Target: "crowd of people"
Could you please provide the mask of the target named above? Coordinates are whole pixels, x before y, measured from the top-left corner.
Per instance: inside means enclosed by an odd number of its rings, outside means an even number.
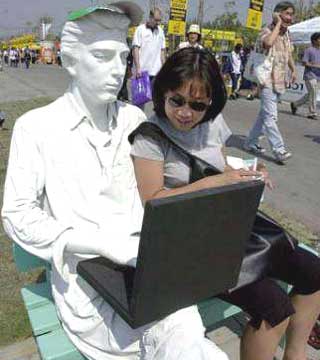
[[[26,46],[27,47],[21,48],[10,47],[9,49],[0,50],[0,57],[4,65],[17,68],[18,67],[24,67],[27,69],[29,68],[31,63],[35,64],[38,57],[38,55],[37,51]]]
[[[161,9],[151,9],[147,23],[137,26],[133,41],[131,58],[126,38],[129,25],[139,23],[143,11],[135,4],[128,2],[116,2],[65,23],[61,39],[61,62],[70,75],[71,83],[65,94],[47,106],[28,112],[18,119],[14,128],[5,185],[2,215],[5,230],[10,237],[27,251],[52,263],[52,291],[60,320],[69,338],[86,358],[93,360],[139,359],[144,360],[226,360],[228,356],[206,337],[197,306],[187,307],[142,327],[133,330],[91,286],[80,280],[76,268],[79,261],[93,256],[103,256],[121,265],[134,266],[138,250],[143,208],[146,201],[203,189],[259,179],[272,189],[272,181],[264,164],[259,163],[256,169],[234,169],[226,163],[224,145],[232,133],[223,118],[222,112],[228,100],[222,68],[212,53],[202,47],[200,29],[195,23],[189,27],[186,41],[170,57],[166,56],[164,35],[160,25]],[[291,242],[289,246],[280,248],[268,257],[265,272],[252,281],[219,295],[222,299],[241,308],[251,316],[241,340],[240,356],[242,360],[272,360],[282,336],[287,335],[283,360],[306,360],[306,342],[315,344],[319,339],[314,325],[320,312],[320,258]],[[264,53],[272,51],[276,62],[260,87],[261,110],[245,143],[245,149],[256,154],[265,152],[258,142],[262,134],[266,136],[276,160],[282,163],[291,158],[276,123],[278,98],[285,88],[287,69],[291,70],[291,82],[296,76],[287,29],[293,19],[295,8],[291,2],[284,1],[276,5],[271,24],[262,30],[257,42]],[[128,63],[132,64],[132,76],[139,78],[143,71],[148,71],[153,88],[154,115],[147,119],[143,111],[127,102],[117,101]],[[230,76],[232,83],[231,99],[239,97],[239,79],[241,75],[241,46],[236,45],[232,54]],[[190,156],[199,159],[216,170],[215,174],[191,181],[192,163]],[[150,129],[150,124],[160,129],[163,135],[157,138],[140,131],[144,127]],[[304,57],[306,68],[315,68],[316,52]],[[282,280],[293,286],[289,295],[281,289],[276,280]]]

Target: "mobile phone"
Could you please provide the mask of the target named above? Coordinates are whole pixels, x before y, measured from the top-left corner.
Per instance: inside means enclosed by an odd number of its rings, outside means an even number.
[[[279,20],[279,16],[281,19],[280,13],[278,12],[273,12],[272,17],[273,18],[273,22],[277,23]]]

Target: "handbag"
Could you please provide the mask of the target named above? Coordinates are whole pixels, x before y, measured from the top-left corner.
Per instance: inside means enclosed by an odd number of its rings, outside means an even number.
[[[131,83],[132,103],[135,105],[142,105],[152,100],[152,92],[150,79],[147,71],[143,71],[141,74],[141,77],[131,79]]]
[[[274,220],[258,209],[251,235],[246,244],[245,254],[240,271],[237,285],[231,291],[258,280],[266,276],[271,269],[273,259],[278,258],[294,251],[298,243],[296,239],[289,234],[285,229]],[[191,170],[190,175],[190,183],[194,182],[208,176],[221,175],[221,171],[205,161],[190,153],[178,145],[165,134],[156,124],[149,122],[143,122],[128,137],[130,144],[133,144],[134,138],[138,134],[149,137],[156,141],[161,141],[166,140],[179,152],[189,157]]]
[[[269,83],[271,78],[273,67],[274,58],[273,51],[273,47],[269,48],[268,54],[264,54],[262,50],[258,51],[258,47],[256,43],[255,49],[250,53],[248,60],[246,64],[244,73],[243,77],[248,80],[256,83],[262,86],[266,85],[269,80]]]

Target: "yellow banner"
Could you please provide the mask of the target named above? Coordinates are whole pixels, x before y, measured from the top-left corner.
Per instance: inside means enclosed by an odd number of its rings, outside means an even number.
[[[186,26],[186,23],[183,21],[169,20],[168,25],[168,34],[185,36]]]
[[[187,8],[187,0],[171,0],[170,6],[171,10],[173,8],[177,9],[186,10]]]
[[[264,1],[265,0],[250,0],[249,8],[250,8],[257,11],[261,12],[263,11]]]
[[[133,38],[136,28],[137,27],[132,26],[134,27],[129,27],[128,32],[128,36],[131,40]]]
[[[211,40],[204,40],[204,44],[203,42],[204,47],[209,48],[211,49],[213,46],[213,41]]]
[[[236,36],[235,32],[231,31],[216,30],[208,29],[204,28],[203,30],[202,28],[202,35],[203,37],[208,39],[209,38],[216,40],[220,40],[233,41],[235,40]]]
[[[257,30],[260,30],[262,26],[262,12],[254,10],[250,8],[249,7],[248,11],[246,27]]]

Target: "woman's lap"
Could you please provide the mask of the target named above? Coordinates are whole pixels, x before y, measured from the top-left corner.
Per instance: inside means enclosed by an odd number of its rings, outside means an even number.
[[[320,290],[320,259],[313,254],[297,246],[295,251],[285,256],[278,257],[274,263],[268,277],[262,279],[226,294],[219,295],[219,298],[238,306],[250,315],[251,319],[251,325],[258,329],[264,319],[273,327],[279,324],[284,320],[295,312],[290,296],[281,287],[274,279],[283,281],[293,286],[292,294],[308,295]]]

